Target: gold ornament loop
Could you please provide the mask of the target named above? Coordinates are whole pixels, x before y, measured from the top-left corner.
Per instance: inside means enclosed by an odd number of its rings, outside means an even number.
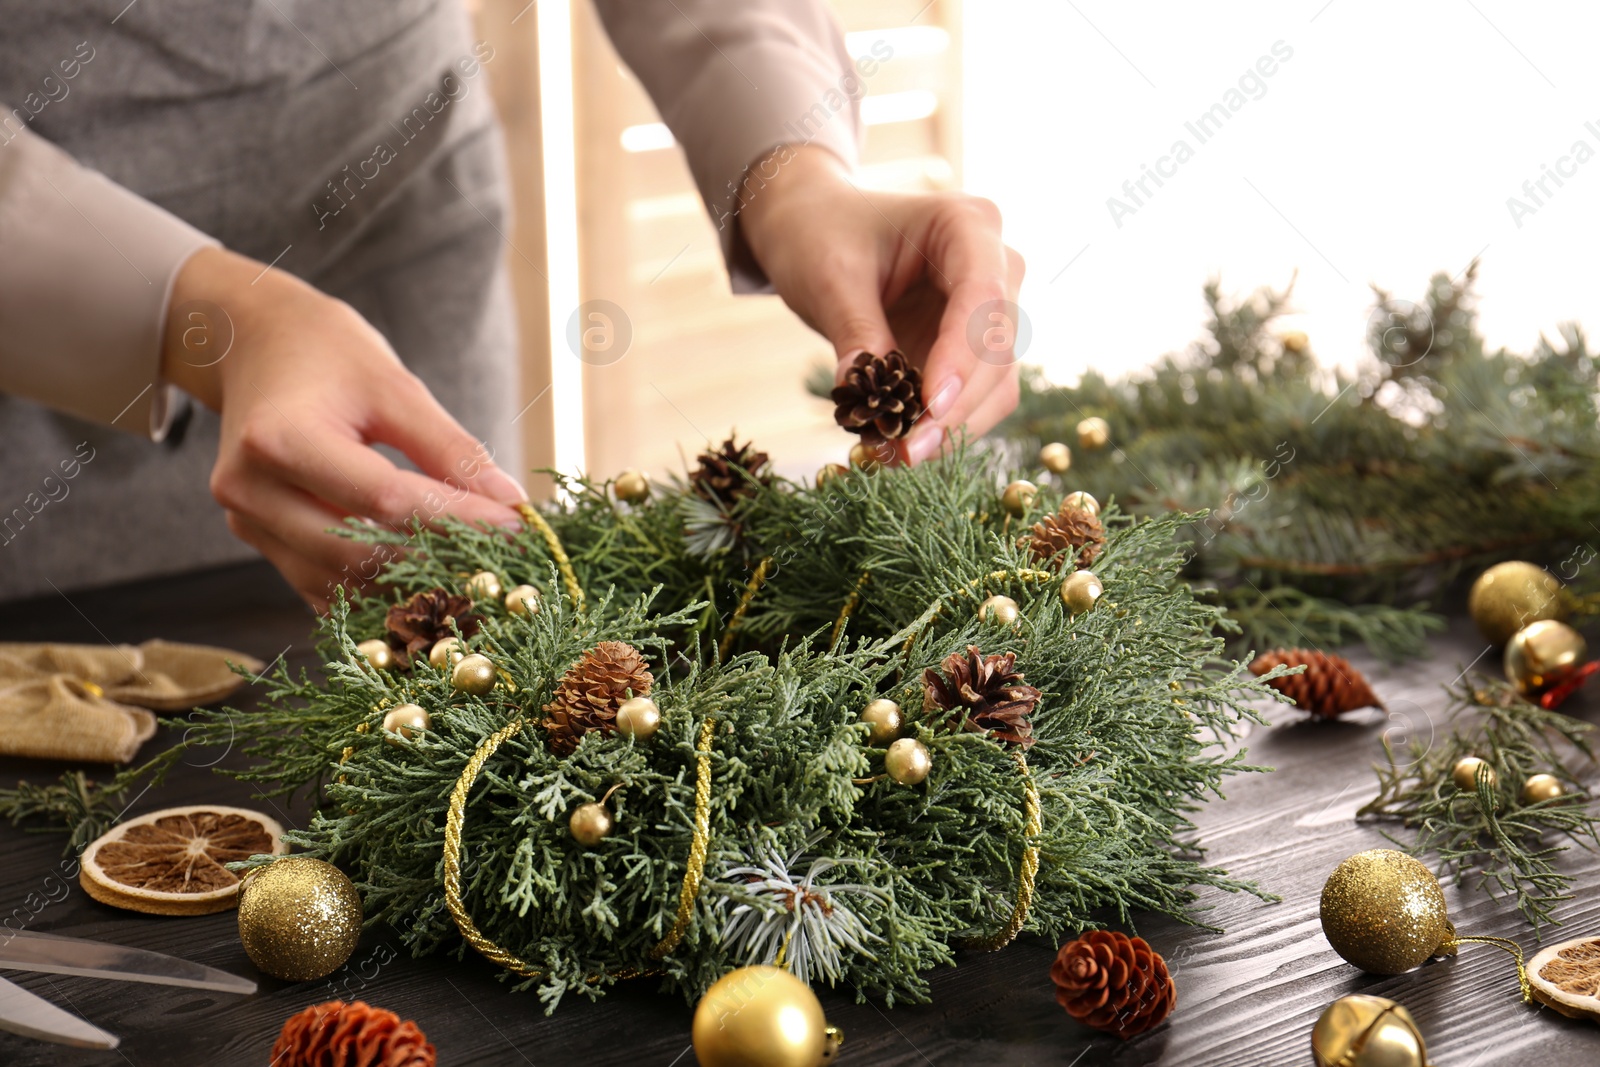
[[[1533,1002],[1533,990],[1527,974],[1524,953],[1520,945],[1511,939],[1484,935],[1475,936],[1455,936],[1440,945],[1437,951],[1441,954],[1453,953],[1459,945],[1472,943],[1485,944],[1502,949],[1513,957],[1524,1004]]]
[[[719,662],[727,656],[738,629],[742,623],[751,603],[769,576],[774,557],[766,556],[760,560],[736,607],[724,631],[719,643],[718,654]]]
[[[1040,865],[1039,849],[1035,846],[1025,845],[1021,865],[1015,905],[1008,923],[1002,930],[987,938],[975,939],[968,942],[969,947],[987,951],[996,951],[1010,944],[1025,925],[1034,893],[1036,876]],[[1018,752],[1014,757],[1023,777],[1024,789],[1025,833],[1028,837],[1036,837],[1042,832],[1041,809],[1038,789],[1022,754]]]
[[[542,515],[530,504],[525,502],[516,506],[517,511],[527,524],[537,530],[545,541],[547,548],[556,564],[568,594],[579,611],[585,610],[584,592],[578,582],[569,558],[557,535]]]

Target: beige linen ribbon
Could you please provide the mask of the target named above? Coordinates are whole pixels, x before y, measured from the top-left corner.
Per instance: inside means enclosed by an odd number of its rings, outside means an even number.
[[[106,646],[0,642],[0,755],[85,762],[128,762],[155,731],[156,717],[149,709],[176,711],[219,700],[236,690],[244,680],[229,668],[230,661],[257,672],[263,665],[252,657],[229,650],[151,640],[139,646]]]

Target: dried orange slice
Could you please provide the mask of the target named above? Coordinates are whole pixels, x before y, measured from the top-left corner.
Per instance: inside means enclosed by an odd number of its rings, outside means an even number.
[[[241,878],[224,865],[257,855],[286,853],[281,824],[261,813],[246,809],[212,805],[196,805],[155,811],[121,823],[91,843],[82,854],[80,882],[89,896],[104,903],[139,912],[168,915],[203,915],[235,908]]]
[[[1588,937],[1553,945],[1540,951],[1529,962],[1527,968],[1529,982],[1537,999],[1561,1013],[1574,1018],[1586,1018],[1600,1022],[1600,938]]]

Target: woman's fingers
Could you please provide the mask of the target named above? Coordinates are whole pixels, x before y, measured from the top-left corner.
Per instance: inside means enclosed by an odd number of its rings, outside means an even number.
[[[443,484],[464,486],[474,494],[510,508],[529,500],[523,485],[495,464],[486,446],[466,431],[438,402],[419,379],[407,374],[395,381],[382,397],[371,432],[374,440],[394,446],[407,456],[424,474]]]

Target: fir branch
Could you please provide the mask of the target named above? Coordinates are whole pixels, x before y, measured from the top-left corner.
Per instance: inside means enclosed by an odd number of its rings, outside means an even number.
[[[189,747],[189,741],[181,741],[143,764],[122,770],[104,783],[90,781],[83,771],[66,771],[56,783],[38,785],[22,780],[15,788],[0,790],[0,817],[31,832],[63,832],[68,835],[64,852],[76,854],[120,821],[130,806],[150,789],[163,783],[168,772]],[[127,795],[141,783],[143,787],[131,798]]]

